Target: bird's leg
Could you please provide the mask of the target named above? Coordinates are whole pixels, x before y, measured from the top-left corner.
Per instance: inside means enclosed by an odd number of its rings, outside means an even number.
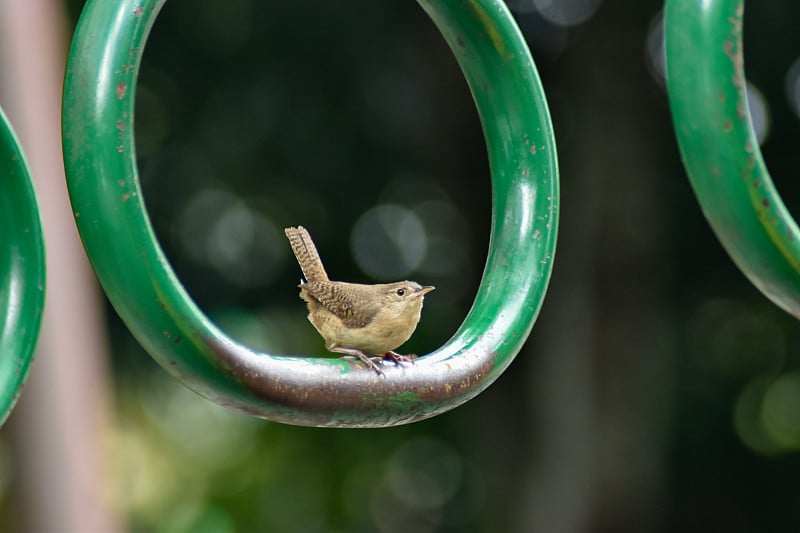
[[[382,359],[391,361],[396,364],[405,363],[410,363],[414,364],[417,357],[415,354],[403,355],[397,353],[393,351],[389,351],[381,355]]]
[[[362,351],[355,349],[337,346],[333,345],[328,347],[328,350],[332,352],[344,354],[348,356],[356,357],[370,368],[376,371],[377,375],[384,376],[383,372],[374,361],[373,361],[365,354]]]

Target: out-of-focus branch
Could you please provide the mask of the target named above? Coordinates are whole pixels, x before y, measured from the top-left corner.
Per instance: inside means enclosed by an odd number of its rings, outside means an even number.
[[[62,4],[55,0],[0,0],[0,98],[20,138],[31,168],[39,199],[46,242],[48,279],[45,311],[36,360],[19,404],[10,421],[16,444],[14,460],[22,529],[36,531],[115,531],[120,526],[109,507],[107,482],[100,439],[109,417],[107,351],[100,296],[84,255],[73,221],[65,185],[61,153],[60,124],[60,101],[67,39]]]

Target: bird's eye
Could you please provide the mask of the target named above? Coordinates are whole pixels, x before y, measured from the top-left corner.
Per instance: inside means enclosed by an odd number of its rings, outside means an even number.
[[[405,294],[405,289],[401,288],[399,288],[398,290],[397,288],[396,294],[399,296],[404,296]]]

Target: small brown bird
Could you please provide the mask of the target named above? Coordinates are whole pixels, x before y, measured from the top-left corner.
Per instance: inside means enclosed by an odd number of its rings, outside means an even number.
[[[433,290],[433,286],[424,286],[412,281],[370,285],[331,281],[328,277],[311,237],[305,227],[285,228],[285,233],[305,277],[299,284],[301,298],[306,301],[309,311],[308,319],[323,338],[329,351],[356,357],[382,375],[380,368],[368,355],[377,355],[395,362],[410,361],[413,357],[398,355],[393,350],[408,340],[419,322],[425,294]]]

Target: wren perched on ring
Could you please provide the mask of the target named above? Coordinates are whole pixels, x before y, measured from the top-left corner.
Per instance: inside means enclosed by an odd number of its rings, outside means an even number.
[[[424,286],[412,281],[403,281],[386,284],[357,284],[330,280],[324,268],[316,248],[307,230],[300,226],[284,229],[305,278],[299,285],[301,298],[306,301],[309,311],[308,319],[323,338],[329,351],[357,357],[380,375],[382,371],[368,355],[376,355],[395,362],[410,361],[413,357],[400,355],[392,351],[410,338],[419,322],[425,294],[433,290],[434,286]]]

